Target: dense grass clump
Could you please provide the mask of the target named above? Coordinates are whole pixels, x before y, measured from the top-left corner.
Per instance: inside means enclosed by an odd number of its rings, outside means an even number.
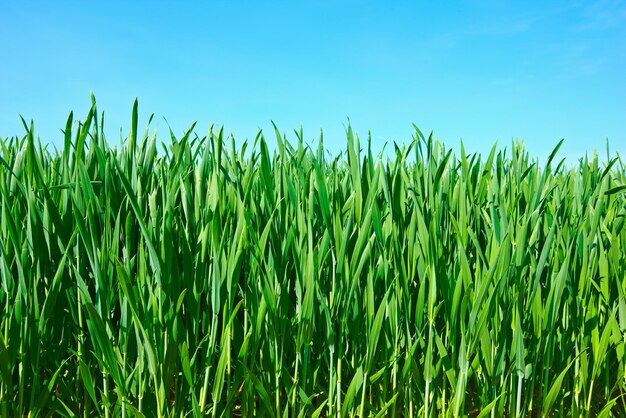
[[[24,138],[3,139],[0,162],[0,416],[277,416],[621,416],[625,413],[626,341],[626,230],[626,168],[621,160],[582,159],[570,168],[555,158],[559,146],[544,164],[531,159],[517,142],[508,152],[494,148],[489,155],[454,154],[416,129],[414,141],[386,158],[360,148],[359,140],[348,127],[346,153],[334,158],[304,145],[301,132],[293,146],[276,132],[277,151],[270,153],[261,133],[250,146],[224,142],[222,130],[201,138],[192,129],[179,140],[173,134],[159,153],[155,135],[138,136],[136,103],[129,136],[118,149],[106,143],[95,103],[84,122],[68,120],[62,150],[41,149],[30,125]]]

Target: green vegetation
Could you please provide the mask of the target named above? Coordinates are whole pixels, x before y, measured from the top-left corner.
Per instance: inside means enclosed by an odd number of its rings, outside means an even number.
[[[371,416],[623,416],[625,410],[626,346],[626,168],[622,160],[581,159],[572,169],[555,158],[561,142],[544,165],[532,160],[517,142],[508,152],[494,148],[488,156],[454,154],[416,129],[414,141],[387,159],[368,150],[360,151],[359,140],[348,127],[347,152],[331,160],[321,144],[315,151],[304,145],[301,131],[293,147],[276,131],[276,151],[271,154],[261,134],[250,144],[238,146],[213,129],[201,139],[192,128],[180,140],[172,136],[158,153],[156,135],[138,135],[136,103],[129,136],[119,148],[108,145],[94,104],[84,122],[75,125],[70,115],[61,151],[41,147],[30,124],[24,138],[3,139],[0,163],[1,222],[0,229],[0,417],[33,416]]]

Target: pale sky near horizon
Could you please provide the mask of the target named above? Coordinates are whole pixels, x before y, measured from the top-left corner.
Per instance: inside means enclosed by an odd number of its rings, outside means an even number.
[[[597,148],[604,155],[607,136],[612,150],[626,155],[626,1],[487,2],[321,1],[294,2],[160,2],[4,2],[0,8],[0,138],[25,134],[19,115],[33,120],[43,143],[60,144],[67,116],[72,109],[76,117],[83,118],[90,107],[90,91],[96,95],[99,110],[105,112],[105,128],[110,141],[118,140],[120,129],[127,134],[133,100],[138,97],[142,125],[153,112],[161,140],[169,138],[165,117],[176,134],[180,135],[196,120],[198,135],[204,135],[209,124],[223,125],[240,142],[253,138],[260,127],[272,143],[271,119],[293,140],[293,129],[303,125],[306,140],[315,144],[322,127],[326,144],[332,153],[344,149],[347,118],[363,139],[370,129],[376,150],[386,142],[409,142],[413,133],[412,122],[454,148],[462,138],[467,150],[486,152],[497,140],[501,147],[508,146],[513,138],[523,139],[530,154],[543,158],[562,137],[566,141],[559,155],[573,159]]]

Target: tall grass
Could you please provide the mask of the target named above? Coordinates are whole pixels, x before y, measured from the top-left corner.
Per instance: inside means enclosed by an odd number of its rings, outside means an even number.
[[[517,142],[508,152],[494,147],[489,155],[455,154],[415,129],[414,141],[384,159],[347,128],[347,152],[330,159],[321,142],[315,151],[304,144],[301,131],[292,145],[276,130],[276,151],[271,153],[262,134],[237,147],[216,129],[199,138],[192,127],[182,138],[171,137],[158,153],[156,135],[138,132],[136,102],[129,136],[119,148],[108,145],[95,103],[82,123],[68,119],[61,151],[40,146],[31,123],[24,138],[3,139],[0,166],[1,219],[0,232],[0,416],[147,416],[409,416],[624,416],[626,365],[626,231],[626,168],[621,160],[582,159],[571,169],[556,157],[560,142],[545,165],[533,160]]]

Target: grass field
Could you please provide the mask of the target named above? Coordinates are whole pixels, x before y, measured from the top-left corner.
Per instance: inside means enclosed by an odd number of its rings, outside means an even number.
[[[559,142],[549,159],[540,164],[517,143],[485,155],[453,153],[416,129],[413,143],[390,151],[392,158],[384,158],[347,128],[346,152],[331,159],[322,146],[306,147],[300,132],[291,144],[276,131],[274,152],[270,152],[263,136],[237,146],[218,129],[199,138],[193,128],[181,138],[158,138],[137,125],[137,106],[133,107],[131,132],[122,145],[114,147],[103,137],[102,118],[94,104],[80,125],[68,118],[62,149],[42,148],[30,124],[25,136],[2,140],[0,167],[0,416],[154,417],[221,416],[395,416],[418,417],[459,416],[624,416],[626,412],[626,257],[626,166],[618,157],[602,163],[597,157],[564,163],[558,156]]]

